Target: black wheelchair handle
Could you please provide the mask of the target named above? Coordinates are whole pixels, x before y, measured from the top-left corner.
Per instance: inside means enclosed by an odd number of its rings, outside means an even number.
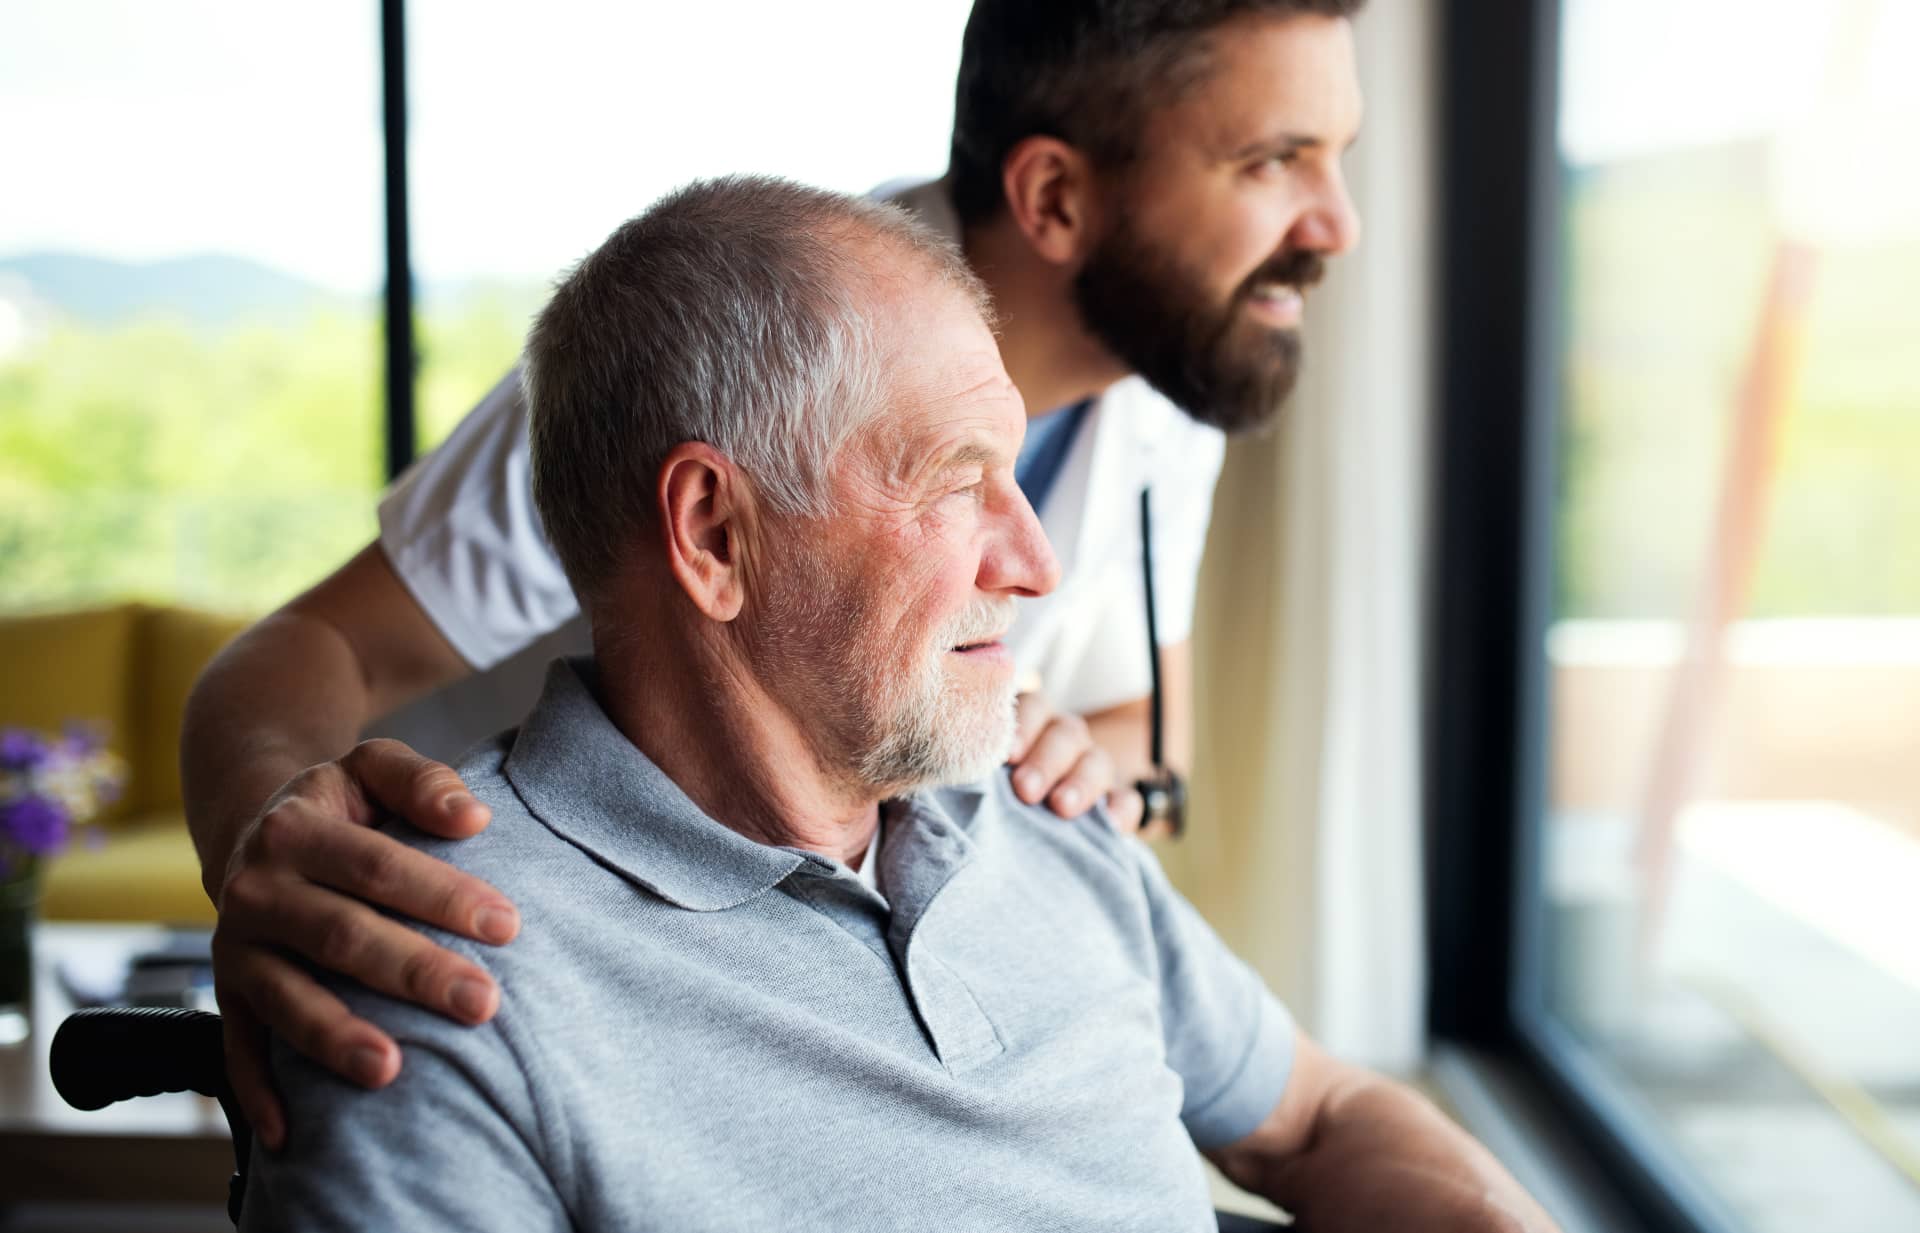
[[[49,1067],[55,1088],[68,1105],[90,1112],[123,1100],[169,1092],[191,1091],[214,1098],[229,1097],[225,1081],[221,1019],[216,1015],[190,1009],[109,1007],[80,1010],[68,1016],[58,1029],[51,1045]]]

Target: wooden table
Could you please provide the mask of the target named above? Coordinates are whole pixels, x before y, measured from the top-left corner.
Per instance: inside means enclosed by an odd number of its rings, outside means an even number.
[[[0,1047],[0,1203],[35,1201],[172,1201],[223,1204],[233,1163],[226,1121],[216,1101],[189,1093],[143,1098],[87,1114],[67,1106],[53,1088],[48,1069],[48,1053],[54,1030],[74,1006],[56,978],[55,964],[70,956],[96,965],[160,947],[167,931],[154,925],[41,923],[36,930],[31,1034],[22,1042]]]

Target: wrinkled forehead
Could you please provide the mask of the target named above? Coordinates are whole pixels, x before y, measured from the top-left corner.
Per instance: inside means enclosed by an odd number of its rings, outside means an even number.
[[[909,471],[932,455],[963,447],[980,456],[1005,454],[1009,463],[1025,432],[1025,407],[1005,368],[995,338],[974,296],[933,272],[877,285],[873,305],[877,346],[886,384],[881,408],[856,436],[850,454],[889,475]]]

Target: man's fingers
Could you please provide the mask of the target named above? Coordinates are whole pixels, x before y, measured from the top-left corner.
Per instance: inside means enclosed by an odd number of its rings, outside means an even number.
[[[263,842],[281,846],[301,876],[422,922],[487,943],[504,944],[518,933],[519,919],[514,905],[486,882],[378,831],[324,824],[291,809],[284,816],[263,821]],[[267,825],[277,823],[278,834],[265,833]]]
[[[1118,786],[1106,795],[1108,814],[1115,829],[1124,834],[1130,834],[1139,830],[1145,814],[1145,803],[1138,790],[1130,786]]]
[[[447,838],[464,838],[483,830],[490,819],[490,810],[468,792],[463,782],[449,766],[422,756],[400,741],[379,739],[362,742],[340,760],[343,768],[362,785],[367,795],[422,830]]]
[[[267,1061],[268,1037],[243,1001],[235,999],[221,1003],[225,1063],[230,1087],[256,1139],[270,1151],[278,1151],[284,1142],[285,1128],[284,1113],[273,1084]]]
[[[1043,694],[1036,691],[1027,691],[1017,695],[1016,699],[1014,740],[1008,761],[1017,764],[1023,761],[1034,741],[1053,714],[1052,708]]]
[[[386,1085],[399,1071],[399,1050],[393,1041],[373,1025],[353,1015],[341,1001],[289,961],[260,946],[239,945],[226,967],[235,974],[229,986],[246,999],[258,1020],[297,1051],[351,1081],[371,1089]]]
[[[1032,805],[1047,798],[1070,774],[1092,747],[1091,736],[1084,720],[1070,714],[1059,714],[1053,716],[1016,765],[1013,780],[1016,796]],[[1086,795],[1071,810],[1075,814],[1084,810],[1094,798]]]
[[[327,971],[343,974],[378,992],[421,1005],[444,1016],[470,1024],[486,1021],[498,1006],[498,990],[490,976],[476,964],[354,900],[308,883],[282,884],[272,916],[258,915],[257,932],[302,954]],[[302,997],[295,1012],[303,1014],[316,1003]],[[330,1013],[330,1008],[320,1007],[315,1013]]]
[[[1050,791],[1047,798],[1049,807],[1062,818],[1078,817],[1106,795],[1114,785],[1115,774],[1113,762],[1108,754],[1096,745],[1090,745],[1068,773]]]

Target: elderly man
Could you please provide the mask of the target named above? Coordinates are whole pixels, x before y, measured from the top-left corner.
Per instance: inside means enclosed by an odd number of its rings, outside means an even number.
[[[488,1025],[464,1029],[414,1005],[343,989],[356,1010],[406,1043],[406,1065],[390,1089],[368,1094],[283,1047],[275,1057],[292,1116],[287,1148],[262,1159],[246,1203],[251,1228],[1204,1230],[1213,1217],[1193,1146],[1322,1229],[1545,1229],[1546,1218],[1486,1155],[1414,1095],[1325,1058],[1163,879],[1149,851],[1095,813],[1066,824],[1017,798],[1000,764],[1013,735],[1014,668],[1003,642],[1019,599],[1047,593],[1059,568],[1012,471],[1026,419],[985,320],[986,297],[956,253],[891,208],[761,179],[690,186],[619,230],[566,280],[538,321],[526,353],[536,502],[592,625],[592,658],[558,662],[526,723],[470,755],[459,770],[495,819],[476,839],[409,841],[490,880],[523,906],[524,931],[500,950],[439,935],[498,977],[503,1003]]]
[[[1116,818],[1138,819],[1148,798],[1133,787],[1149,774],[1149,693],[1157,665],[1165,718],[1164,762],[1184,770],[1190,752],[1190,622],[1224,433],[1271,421],[1298,373],[1303,296],[1360,232],[1340,164],[1363,119],[1350,18],[1362,0],[976,0],[960,52],[949,175],[887,193],[957,243],[1006,315],[1001,357],[1030,417],[1016,474],[1063,564],[1060,586],[1024,610],[1005,643],[1024,679],[1012,758],[1017,795],[1071,818],[1111,791]],[[410,470],[381,500],[379,541],[225,649],[197,686],[183,726],[184,795],[209,894],[221,908],[214,958],[234,1086],[262,1140],[276,1144],[285,1122],[265,1083],[261,1023],[369,1087],[387,1082],[400,1066],[400,1050],[298,971],[289,951],[470,1024],[487,1019],[497,988],[482,969],[381,917],[377,906],[492,944],[512,938],[517,917],[508,896],[361,826],[376,804],[448,838],[480,830],[488,815],[449,769],[392,740],[355,743],[371,723],[416,698],[461,739],[414,713],[395,729],[442,755],[514,721],[531,703],[545,659],[586,650],[585,613],[529,499],[526,411],[518,375],[510,373],[435,453]],[[1142,572],[1142,492],[1150,494],[1157,652],[1150,650]],[[264,818],[296,833],[259,843]]]

